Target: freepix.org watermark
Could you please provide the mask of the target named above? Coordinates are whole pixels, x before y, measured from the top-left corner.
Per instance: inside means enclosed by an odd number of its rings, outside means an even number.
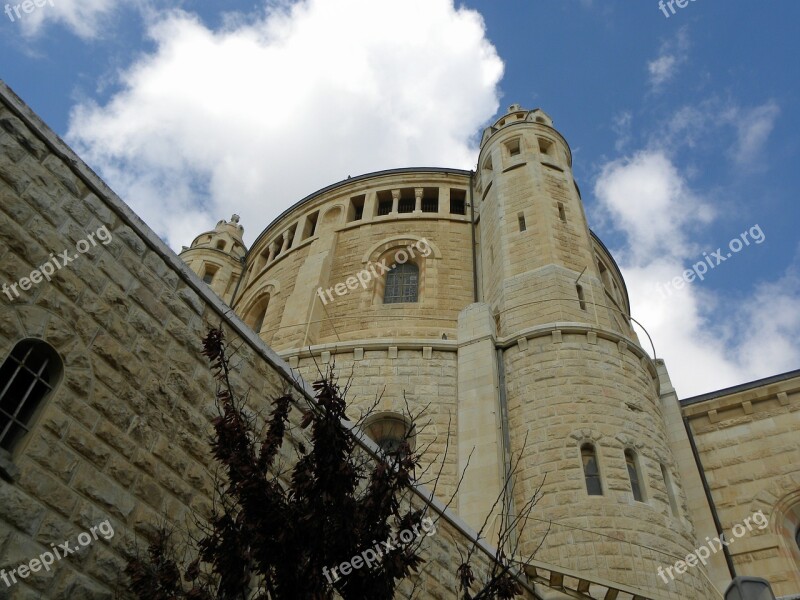
[[[80,254],[88,252],[90,248],[97,245],[96,237],[104,246],[112,241],[112,236],[104,224],[95,232],[88,234],[86,239],[79,240],[76,244],[78,254],[70,255],[70,250],[65,250],[56,257],[54,253],[50,253],[50,259],[32,271],[28,277],[23,277],[16,283],[10,285],[2,284],[2,292],[11,300],[20,296],[18,288],[24,291],[28,291],[36,284],[41,283],[43,278],[49,282],[56,271],[67,265],[74,260],[78,259]]]
[[[5,584],[7,588],[16,583],[18,578],[25,579],[33,573],[38,573],[43,569],[48,572],[56,561],[60,560],[97,540],[100,534],[106,540],[110,540],[115,534],[109,520],[105,520],[98,525],[92,526],[89,531],[80,533],[77,537],[77,545],[73,546],[67,541],[57,545],[51,543],[51,549],[40,554],[38,558],[33,558],[28,562],[18,566],[9,572],[0,568],[0,578]]]
[[[703,252],[704,260],[694,264],[691,269],[686,269],[680,277],[675,277],[664,284],[657,284],[656,288],[664,298],[671,296],[673,291],[669,288],[682,289],[686,283],[691,283],[696,278],[702,281],[709,269],[713,269],[740,251],[746,246],[750,245],[749,235],[756,244],[761,244],[765,239],[765,235],[758,224],[756,224],[736,237],[729,241],[728,247],[729,251],[724,255],[721,247],[710,253]]]
[[[365,566],[370,569],[377,566],[384,554],[395,549],[398,545],[398,539],[402,544],[407,545],[423,537],[423,533],[428,537],[436,534],[437,530],[433,521],[430,517],[424,517],[419,524],[413,526],[413,531],[407,529],[402,531],[396,536],[390,537],[387,541],[376,543],[374,547],[368,548],[350,559],[331,569],[324,567],[323,572],[329,584],[340,579],[337,570],[344,576],[348,575],[355,570]]]
[[[23,2],[16,4],[5,4],[4,11],[12,22],[16,21],[13,15],[16,15],[17,20],[22,18],[20,10],[25,14],[31,14],[36,8],[40,8],[48,4],[54,6],[53,0],[24,0]]]
[[[668,7],[672,15],[676,14],[675,5],[682,9],[689,5],[689,1],[693,2],[697,0],[659,0],[658,7],[664,14],[667,19],[671,16],[667,11]]]
[[[426,257],[433,251],[425,237],[413,244],[397,251],[394,256],[394,263],[388,266],[386,257],[377,263],[369,262],[366,267],[353,276],[348,277],[345,282],[341,282],[325,290],[319,286],[317,293],[324,305],[334,300],[332,292],[335,292],[337,296],[342,296],[361,285],[362,289],[366,289],[370,281],[374,278],[378,278],[390,271],[398,265],[416,257],[415,249],[421,256]]]
[[[732,530],[734,538],[728,540],[724,533],[715,538],[705,537],[707,544],[698,548],[692,553],[686,556],[684,560],[679,560],[665,569],[659,566],[657,572],[666,584],[675,579],[674,571],[679,575],[685,573],[688,568],[696,566],[699,562],[706,566],[707,559],[725,546],[730,546],[737,539],[752,531],[754,522],[761,531],[768,526],[768,518],[759,510],[752,515],[744,519],[743,523],[735,525]],[[665,577],[668,573],[670,580]]]

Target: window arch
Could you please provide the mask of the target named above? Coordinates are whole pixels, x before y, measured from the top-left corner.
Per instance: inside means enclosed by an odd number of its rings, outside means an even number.
[[[54,390],[60,379],[63,372],[63,362],[55,349],[44,341],[33,339],[25,339],[16,344],[10,354],[0,366],[0,450],[12,453],[30,430],[34,418],[38,410]]]
[[[270,300],[270,294],[265,294],[262,298],[257,301],[248,312],[245,322],[256,334],[260,334],[262,328],[264,323]]]
[[[366,420],[363,427],[365,433],[387,454],[396,453],[404,443],[408,443],[408,450],[413,452],[415,445],[415,427],[401,415],[396,413],[382,413],[371,417]]]
[[[407,261],[406,263],[394,265],[387,274],[384,292],[383,304],[418,302],[419,290],[419,269],[417,265]]]
[[[603,495],[601,480],[599,465],[597,458],[597,454],[594,445],[590,443],[585,443],[580,448],[583,467],[587,491],[588,495]]]
[[[631,490],[635,501],[640,502],[644,502],[645,500],[643,483],[640,471],[636,454],[632,449],[626,449],[624,453],[628,475],[630,480]]]

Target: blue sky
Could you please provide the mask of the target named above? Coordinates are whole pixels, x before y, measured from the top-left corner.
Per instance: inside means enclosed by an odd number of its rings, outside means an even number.
[[[119,193],[142,218],[176,250],[221,218],[239,211],[250,242],[281,211],[312,191],[351,175],[400,166],[474,167],[480,130],[511,103],[545,109],[573,148],[575,177],[582,191],[590,223],[621,264],[631,295],[634,314],[654,338],[657,356],[665,358],[682,397],[800,367],[800,234],[797,106],[800,4],[793,1],[693,0],[666,18],[657,0],[476,0],[454,5],[446,0],[336,0],[228,2],[145,0],[52,0],[29,14],[1,15],[2,49],[0,76]],[[682,288],[665,290],[664,284],[719,248],[726,260]],[[759,239],[727,257],[729,241],[745,232]]]

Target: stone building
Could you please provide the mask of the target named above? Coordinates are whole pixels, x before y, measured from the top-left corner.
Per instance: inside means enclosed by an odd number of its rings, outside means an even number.
[[[351,383],[349,398],[354,416],[378,398],[378,411],[364,424],[365,448],[390,447],[410,428],[404,409],[425,410],[425,426],[410,433],[442,476],[433,501],[423,486],[413,488],[409,502],[428,502],[442,517],[441,531],[424,551],[436,572],[422,575],[423,598],[452,598],[460,550],[470,544],[485,518],[515,512],[541,486],[543,497],[528,523],[517,529],[522,557],[541,546],[520,577],[530,598],[718,598],[731,577],[729,561],[738,574],[767,576],[778,594],[800,593],[800,447],[795,436],[800,416],[800,371],[679,402],[662,361],[651,359],[632,328],[626,285],[613,258],[587,224],[567,144],[543,111],[514,107],[484,132],[476,172],[436,168],[401,169],[354,177],[320,190],[287,209],[246,249],[238,216],[199,236],[176,257],[5,85],[0,90],[0,279],[14,288],[0,297],[0,567],[11,571],[51,547],[91,531],[95,539],[45,572],[30,573],[9,587],[0,580],[0,598],[109,598],[136,535],[146,535],[163,514],[174,522],[208,510],[211,493],[205,436],[213,409],[213,384],[199,348],[206,326],[222,322],[242,351],[236,385],[262,401],[289,384],[298,396],[311,394],[307,382],[329,363]],[[728,533],[759,510],[766,526],[750,527],[735,544],[695,565],[674,566],[723,530]],[[77,248],[74,260],[34,279],[54,253]],[[113,524],[115,536],[97,539],[96,526]],[[506,505],[494,505],[513,469]],[[485,568],[493,541],[491,534],[480,558]]]

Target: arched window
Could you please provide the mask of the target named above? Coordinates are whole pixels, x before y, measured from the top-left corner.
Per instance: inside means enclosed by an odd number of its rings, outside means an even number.
[[[245,321],[257,334],[259,334],[263,326],[270,299],[269,293],[252,306]]]
[[[33,339],[27,339],[18,343],[0,367],[0,449],[11,453],[22,439],[29,431],[36,412],[56,386],[63,371],[63,364],[60,357],[54,348],[45,342]]]
[[[418,302],[419,269],[416,264],[411,263],[397,264],[387,273],[384,294],[384,304],[397,303]]]
[[[408,443],[409,450],[413,450],[415,445],[415,431],[413,426],[399,414],[385,413],[368,418],[364,425],[364,432],[387,454],[397,452],[404,442]]]
[[[643,502],[644,498],[641,479],[635,453],[631,450],[627,449],[624,454],[628,473],[634,500],[639,502]]]
[[[800,526],[798,526],[795,536],[795,541],[798,548],[800,551]]]
[[[588,495],[602,495],[602,489],[599,466],[596,453],[595,448],[592,444],[586,443],[581,446],[581,456]]]

